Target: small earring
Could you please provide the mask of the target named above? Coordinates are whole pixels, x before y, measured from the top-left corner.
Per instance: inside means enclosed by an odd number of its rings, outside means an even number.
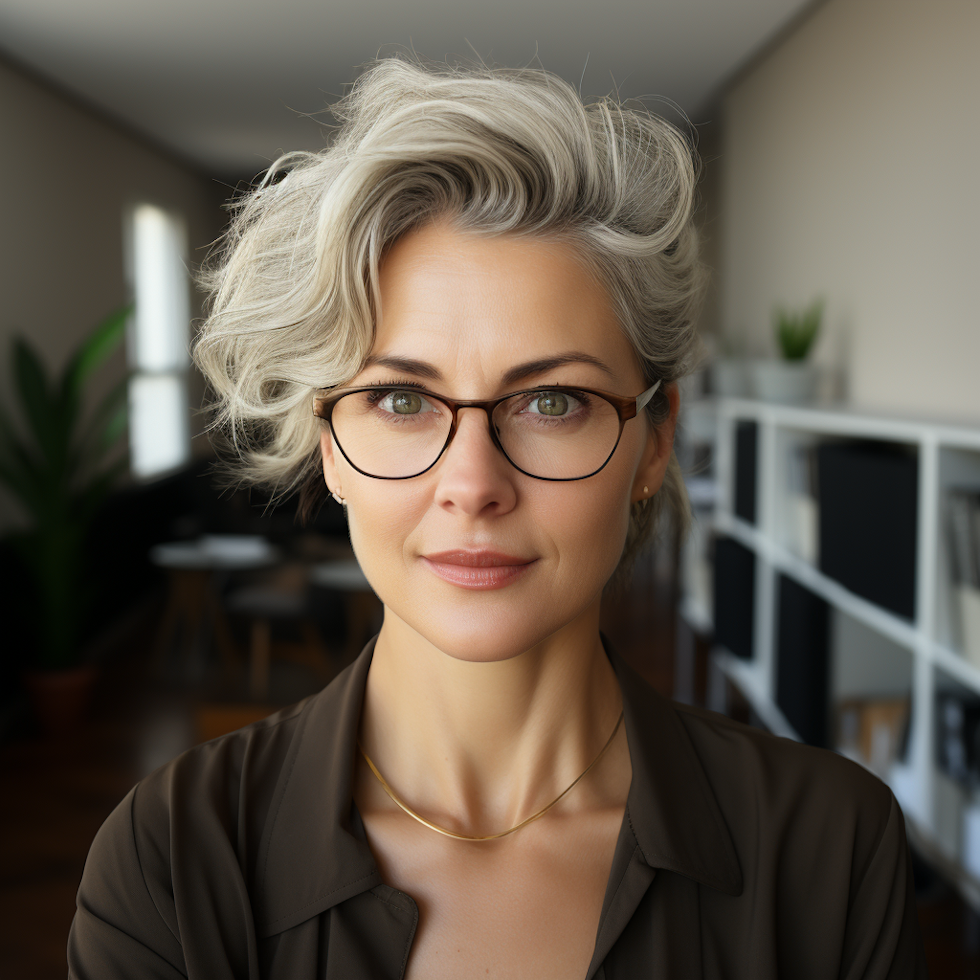
[[[330,491],[330,495],[332,496],[334,500],[338,502],[341,506],[346,507],[347,505],[346,499],[342,497],[337,493],[333,491]]]
[[[644,485],[643,490],[645,496],[649,494],[649,490],[648,486]]]

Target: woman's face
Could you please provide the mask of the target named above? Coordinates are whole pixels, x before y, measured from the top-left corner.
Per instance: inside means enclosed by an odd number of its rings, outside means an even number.
[[[431,470],[410,479],[382,481],[353,470],[325,428],[321,441],[327,485],[346,499],[351,540],[361,566],[385,607],[386,624],[396,619],[450,656],[469,661],[504,660],[526,651],[561,630],[594,620],[603,587],[616,567],[624,545],[631,503],[659,489],[669,456],[673,424],[653,429],[644,414],[627,422],[615,453],[600,473],[580,480],[555,482],[529,477],[512,466],[491,441],[485,411],[464,407],[453,442]],[[605,290],[593,281],[569,246],[535,239],[475,236],[439,221],[402,237],[388,253],[380,269],[380,313],[371,355],[351,386],[413,381],[452,399],[487,399],[539,385],[570,385],[635,397],[646,386],[631,347],[621,331]],[[566,362],[537,369],[516,381],[504,380],[515,368],[557,358]],[[503,565],[475,568],[460,561],[502,561]]]

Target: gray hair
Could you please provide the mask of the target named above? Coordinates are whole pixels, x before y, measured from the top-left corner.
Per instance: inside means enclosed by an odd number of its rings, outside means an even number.
[[[546,237],[570,244],[607,291],[646,378],[665,382],[646,410],[655,425],[669,417],[666,387],[691,370],[700,350],[695,323],[704,281],[692,216],[697,173],[695,157],[681,132],[651,113],[606,98],[585,106],[572,86],[548,71],[423,66],[391,57],[371,65],[332,111],[339,124],[331,145],[324,151],[287,153],[272,165],[262,181],[235,205],[231,227],[201,278],[210,295],[209,313],[195,342],[194,356],[211,389],[212,428],[224,432],[234,449],[237,480],[268,486],[277,498],[300,490],[300,511],[308,515],[326,496],[318,444],[322,423],[311,414],[312,390],[345,382],[356,374],[372,345],[380,262],[396,238],[438,217],[448,217],[461,229],[482,234],[518,234]],[[681,532],[690,515],[677,457],[672,456],[660,492],[634,505],[619,571],[624,575],[666,511]]]

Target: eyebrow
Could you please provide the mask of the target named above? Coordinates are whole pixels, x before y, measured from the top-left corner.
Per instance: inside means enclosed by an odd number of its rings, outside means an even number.
[[[614,373],[602,360],[588,353],[579,351],[570,351],[559,354],[523,363],[509,369],[503,376],[501,380],[502,385],[507,386],[567,364],[584,363],[596,366],[611,378],[615,378]],[[443,381],[443,376],[435,366],[424,361],[393,355],[371,355],[363,363],[362,370],[377,365],[386,367],[436,381]]]

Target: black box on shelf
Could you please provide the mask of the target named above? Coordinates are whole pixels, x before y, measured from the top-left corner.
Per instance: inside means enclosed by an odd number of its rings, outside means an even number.
[[[734,473],[735,477],[734,494],[734,513],[740,518],[755,525],[757,517],[757,469],[758,447],[758,425],[755,421],[743,420],[736,423]]]
[[[778,611],[776,657],[776,703],[789,723],[806,743],[829,748],[829,614],[826,602],[787,576],[780,575],[778,581]]]
[[[753,552],[733,539],[719,535],[714,543],[714,632],[715,642],[737,656],[750,660],[753,652],[755,577],[755,556]]]
[[[908,619],[914,619],[916,560],[918,483],[918,459],[914,453],[889,443],[856,441],[820,444],[818,451],[819,519],[819,561],[821,571],[863,598]]]

